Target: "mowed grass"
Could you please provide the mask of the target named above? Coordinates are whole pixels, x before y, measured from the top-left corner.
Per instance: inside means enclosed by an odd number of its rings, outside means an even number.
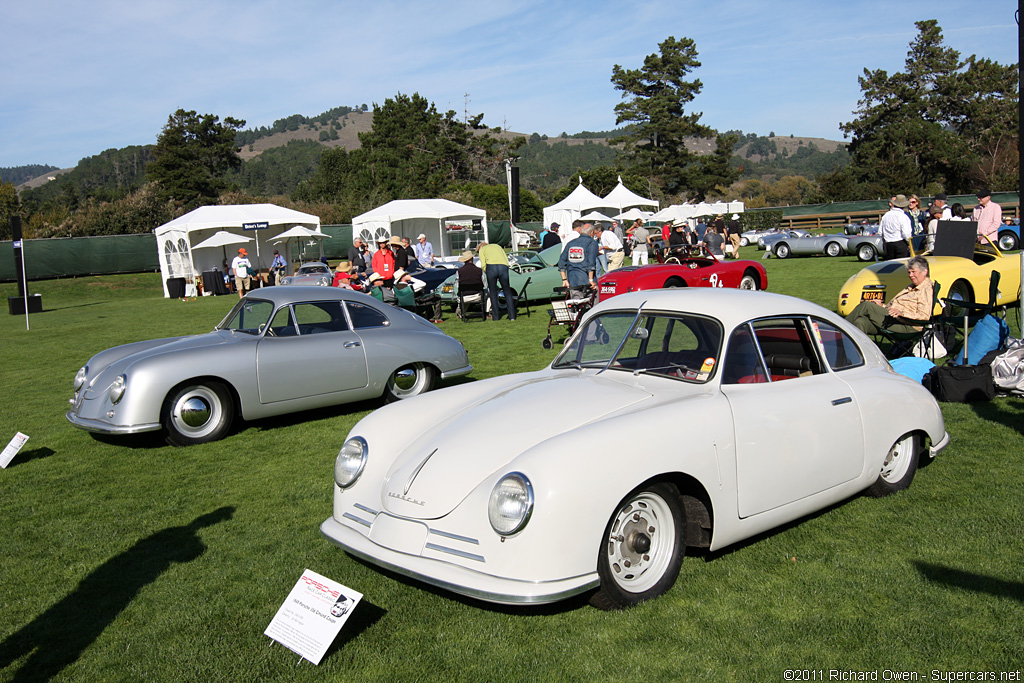
[[[95,352],[128,341],[209,331],[235,301],[231,296],[187,302],[162,299],[158,275],[144,274],[30,283],[30,291],[43,293],[44,313],[30,316],[30,332],[23,316],[0,316],[2,403],[0,442],[20,431],[32,437],[0,479],[0,680],[138,681],[659,680],[783,680],[786,669],[875,671],[916,672],[924,681],[937,671],[1015,671],[1024,667],[1023,401],[942,405],[953,444],[902,493],[882,500],[859,497],[743,544],[705,556],[686,558],[677,584],[666,596],[625,612],[601,613],[581,599],[542,608],[502,608],[458,598],[360,563],[322,538],[317,527],[331,512],[332,462],[345,436],[354,423],[381,404],[368,402],[239,426],[224,441],[183,449],[168,447],[157,437],[96,440],[64,420],[74,372]],[[341,582],[366,595],[321,665],[316,668],[262,634],[304,567]],[[514,322],[461,323],[451,315],[441,327],[468,347],[476,379],[543,367],[562,346],[545,352],[546,306]],[[834,310],[839,287],[863,265],[846,257],[767,260],[770,290],[804,297]],[[701,429],[681,415],[679,424],[642,426],[608,447],[601,465],[612,476],[639,454],[650,435],[671,429],[683,445],[688,432]],[[547,403],[492,426],[494,436],[588,406],[567,406],[552,395]],[[745,247],[742,256],[759,259],[761,253]]]

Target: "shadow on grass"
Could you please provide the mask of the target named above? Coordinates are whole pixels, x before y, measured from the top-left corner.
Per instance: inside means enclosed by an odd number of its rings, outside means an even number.
[[[1003,425],[1024,435],[1024,397],[1003,397],[991,401],[970,403],[970,406],[978,417],[985,420]]]
[[[986,593],[997,597],[1013,599],[1024,603],[1024,583],[1014,582],[919,561],[914,561],[915,566],[924,578],[931,582],[982,593]]]
[[[21,658],[30,655],[10,680],[17,682],[49,680],[78,659],[83,651],[90,646],[130,603],[141,589],[153,582],[174,563],[187,563],[201,556],[206,548],[197,534],[199,530],[232,518],[235,508],[228,505],[198,517],[187,525],[164,529],[138,541],[130,548],[105,562],[84,578],[73,591],[0,643],[0,670],[5,669]]]
[[[368,600],[364,596],[343,626],[342,631],[326,651],[324,655],[324,661],[334,653],[341,650],[348,643],[354,640],[365,631],[372,627],[386,615],[387,611]]]
[[[55,450],[45,447],[19,452],[8,466],[8,469],[26,463],[30,461],[44,458],[55,454]]]

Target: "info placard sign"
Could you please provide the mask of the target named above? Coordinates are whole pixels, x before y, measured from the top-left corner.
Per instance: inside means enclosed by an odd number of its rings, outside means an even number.
[[[14,457],[20,450],[29,437],[18,431],[16,435],[3,450],[0,454],[0,467],[5,469]]]
[[[363,595],[313,571],[306,569],[265,631],[266,635],[314,664],[318,665],[356,605]]]
[[[263,221],[265,222],[255,222],[243,223],[242,226],[243,231],[259,230],[268,229],[270,225],[269,222]]]

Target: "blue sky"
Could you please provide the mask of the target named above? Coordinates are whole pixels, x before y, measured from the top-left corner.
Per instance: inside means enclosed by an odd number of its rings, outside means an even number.
[[[336,106],[380,103],[399,92],[418,92],[444,111],[463,112],[468,92],[470,114],[485,113],[484,124],[549,135],[614,128],[613,106],[622,99],[609,80],[613,64],[635,69],[668,36],[693,38],[703,65],[693,73],[705,86],[688,111],[703,112],[702,122],[717,129],[843,139],[837,125],[850,120],[860,95],[857,79],[865,68],[901,71],[917,20],[938,19],[948,46],[1005,64],[1017,63],[1016,2],[1009,0],[931,1],[729,0],[715,2],[683,0],[559,2],[420,1],[234,0],[35,0],[0,4],[0,168],[36,163],[67,167],[106,149],[154,143],[169,115],[178,108],[244,119],[251,128],[294,114],[313,116]]]

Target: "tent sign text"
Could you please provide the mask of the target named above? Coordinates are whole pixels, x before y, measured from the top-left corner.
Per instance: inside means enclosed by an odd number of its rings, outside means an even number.
[[[243,231],[260,230],[269,228],[269,222],[263,221],[265,222],[257,222],[243,223],[242,226]]]

